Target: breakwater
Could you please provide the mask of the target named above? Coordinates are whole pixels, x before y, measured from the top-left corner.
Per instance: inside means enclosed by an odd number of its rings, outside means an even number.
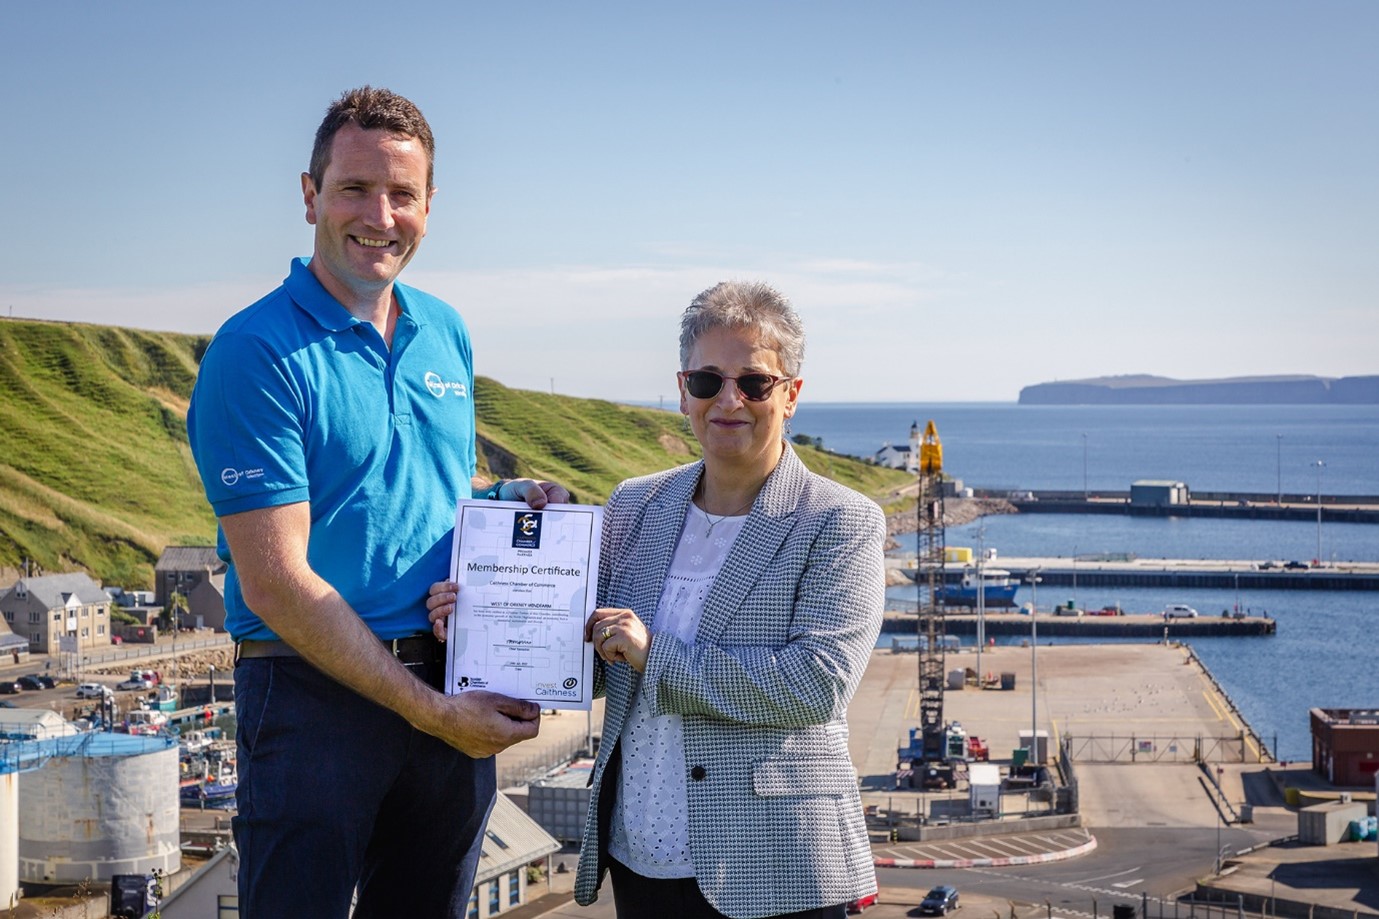
[[[1319,514],[1317,496],[1297,494],[1270,495],[1240,492],[1192,492],[1189,502],[1173,504],[1154,504],[1132,503],[1129,491],[1107,491],[1073,492],[1049,490],[1013,493],[979,490],[974,493],[983,498],[1007,498],[1018,513],[1067,514],[1109,514],[1154,517],[1186,517],[1261,520],[1316,521]],[[1364,495],[1352,496],[1321,495],[1320,514],[1323,523],[1379,524],[1379,496]]]
[[[1277,624],[1273,618],[1255,616],[1238,619],[1204,616],[1194,618],[1168,619],[1149,614],[1114,616],[1068,616],[1040,614],[1034,624],[1028,614],[988,614],[983,617],[984,634],[989,637],[1028,637],[1035,625],[1039,638],[1106,638],[1168,640],[1187,640],[1204,637],[1255,637],[1275,635]],[[882,635],[911,636],[917,635],[918,617],[914,612],[888,610],[883,623]],[[946,634],[966,638],[977,636],[978,617],[970,614],[949,614],[944,617],[943,629]]]
[[[1021,585],[1028,585],[1037,576],[1039,585],[1079,587],[1139,587],[1176,589],[1374,591],[1379,591],[1379,563],[1343,563],[1314,567],[1295,562],[1295,569],[1271,561],[1266,568],[1255,562],[1236,560],[1138,558],[1131,555],[1039,558],[1007,557],[988,562],[988,567],[1001,569]],[[943,579],[946,584],[957,584],[971,568],[951,563],[945,570]],[[897,568],[912,580],[916,572],[912,559]]]

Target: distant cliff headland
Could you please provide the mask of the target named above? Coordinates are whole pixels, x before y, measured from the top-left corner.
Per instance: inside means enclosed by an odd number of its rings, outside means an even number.
[[[1149,375],[1125,375],[1079,380],[1041,383],[1021,388],[1019,405],[1167,404],[1379,404],[1379,375],[1331,378],[1303,375],[1243,377],[1208,380],[1179,380]]]

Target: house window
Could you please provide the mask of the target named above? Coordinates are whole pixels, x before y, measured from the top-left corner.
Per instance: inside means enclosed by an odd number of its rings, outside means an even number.
[[[90,610],[86,607],[82,607],[80,612],[81,618],[87,618],[90,614]]]
[[[514,906],[520,904],[521,896],[520,869],[512,872],[509,877],[509,905]]]
[[[501,910],[500,895],[500,880],[496,878],[489,883],[490,890],[489,901],[489,916],[495,915]]]
[[[43,621],[42,614],[37,612],[31,612],[29,616],[29,623],[38,623]],[[60,614],[54,614],[54,621],[60,621]]]
[[[237,895],[226,895],[222,894],[217,896],[217,919],[238,919],[240,912],[238,908],[238,899]]]
[[[96,633],[98,635],[104,635],[106,631],[106,626],[103,624],[97,626]]]
[[[81,638],[85,639],[89,637],[89,628],[81,628]]]
[[[469,904],[468,919],[479,919],[479,906],[477,884],[472,890]]]
[[[52,620],[55,622],[62,622],[62,615],[61,611],[55,611],[52,616]],[[38,621],[36,620],[30,620],[33,621]]]
[[[7,610],[4,614],[5,619],[9,623],[13,623],[14,619],[13,612]]]
[[[35,632],[31,634],[31,645],[40,646],[44,644],[44,636],[40,633]]]

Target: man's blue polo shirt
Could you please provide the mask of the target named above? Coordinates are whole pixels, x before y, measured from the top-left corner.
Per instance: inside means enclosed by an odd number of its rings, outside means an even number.
[[[187,417],[190,443],[209,500],[218,516],[301,502],[310,503],[311,531],[307,558],[314,571],[336,588],[380,638],[389,639],[430,630],[424,602],[430,583],[447,578],[456,500],[469,496],[475,465],[472,352],[466,326],[456,311],[438,299],[408,286],[393,285],[400,312],[390,350],[372,324],[357,320],[321,286],[302,259],[296,259],[282,286],[228,320],[215,336],[202,361]],[[227,628],[236,640],[277,638],[243,600],[237,570],[221,531],[217,551],[229,565],[225,586]]]

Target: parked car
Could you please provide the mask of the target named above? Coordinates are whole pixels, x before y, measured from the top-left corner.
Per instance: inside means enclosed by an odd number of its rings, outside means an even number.
[[[7,700],[0,700],[0,708],[8,708],[12,709],[18,707],[13,701]]]
[[[1307,563],[1295,560],[1291,560],[1283,564],[1283,568],[1288,569],[1299,570],[1297,569],[1305,570],[1310,567]]]
[[[878,896],[874,893],[863,897],[849,901],[846,905],[846,912],[849,914],[857,914],[861,913],[867,908],[876,904]]]
[[[1172,604],[1165,607],[1162,614],[1165,619],[1174,618],[1195,618],[1199,616],[1198,611],[1189,606],[1181,604]]]
[[[0,694],[16,694],[22,691],[22,686],[16,681],[7,679],[5,680],[0,680]]]
[[[129,678],[115,685],[116,690],[123,691],[142,691],[151,688],[153,684],[145,679],[139,678]]]
[[[105,685],[98,683],[82,683],[77,687],[76,692],[77,698],[82,699],[99,699],[112,694],[112,691]]]
[[[1271,570],[1279,566],[1273,561],[1266,560],[1261,562],[1257,565],[1258,570]]]
[[[1113,604],[1102,607],[1101,609],[1089,611],[1089,615],[1096,616],[1119,616],[1124,615],[1123,609],[1117,604]]]
[[[17,678],[16,682],[25,690],[41,690],[46,688],[41,680],[32,675],[26,675]]]
[[[939,885],[930,890],[920,905],[919,910],[922,915],[945,915],[959,906],[959,894],[956,888],[950,885]]]
[[[57,683],[56,679],[46,674],[31,674],[26,676],[39,682],[43,688],[50,689],[56,687]]]

